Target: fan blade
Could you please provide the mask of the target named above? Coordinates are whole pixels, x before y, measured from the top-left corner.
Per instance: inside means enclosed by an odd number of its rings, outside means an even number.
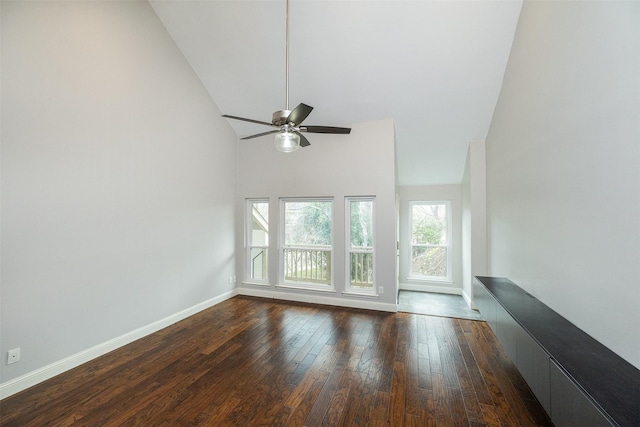
[[[226,115],[222,115],[222,117],[238,120],[254,123],[266,125],[270,126],[274,126],[272,123],[261,121],[245,118],[236,116]]]
[[[310,145],[310,143],[307,138],[300,133],[301,132],[294,131],[295,135],[296,133],[300,138],[300,144],[299,142],[300,147],[305,147]]]
[[[245,140],[259,137],[263,136],[280,132],[280,131],[278,128],[277,130],[273,130],[257,134],[241,138],[241,140]]]
[[[291,112],[287,118],[287,123],[292,123],[296,126],[300,125],[300,123],[306,119],[313,109],[314,108],[305,104],[301,103],[293,110]]]
[[[302,126],[299,131],[313,133],[338,134],[350,134],[351,128],[336,127],[324,126]]]

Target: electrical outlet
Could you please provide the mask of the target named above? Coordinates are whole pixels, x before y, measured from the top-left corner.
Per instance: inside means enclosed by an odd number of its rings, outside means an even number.
[[[14,348],[16,349],[9,350],[7,353],[7,365],[15,363],[20,361],[20,348]]]
[[[383,294],[384,293],[384,289],[383,286],[379,286],[378,292],[379,294]]]
[[[233,284],[234,282],[234,276],[229,276],[228,281],[229,284]]]

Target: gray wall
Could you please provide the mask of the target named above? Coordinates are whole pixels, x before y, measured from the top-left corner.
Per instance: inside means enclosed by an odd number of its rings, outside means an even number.
[[[251,140],[239,142],[239,164],[238,211],[244,213],[245,199],[250,198],[270,198],[270,229],[269,268],[270,285],[265,287],[242,284],[239,292],[254,295],[306,301],[395,311],[397,288],[396,261],[395,150],[394,125],[392,119],[353,125],[350,135],[307,134],[311,145],[286,155],[275,150],[273,135]],[[278,288],[278,211],[279,199],[285,197],[333,197],[333,269],[335,293],[318,291],[307,292]],[[345,268],[345,199],[349,196],[375,196],[374,215],[375,274],[376,287],[383,286],[385,291],[376,297],[364,297],[345,294],[347,275]],[[244,248],[244,235],[243,220],[238,220],[237,247]],[[238,256],[237,261],[238,281],[241,282],[245,271],[244,259]]]
[[[234,224],[237,139],[147,2],[110,1],[100,2],[2,2],[2,185],[1,382],[6,382],[233,290],[226,278],[234,274]],[[10,366],[5,365],[6,350],[20,346],[23,360]]]
[[[473,141],[469,145],[461,187],[462,211],[462,295],[471,307],[476,307],[473,303],[473,276],[485,276],[487,272],[486,194],[486,166],[485,145],[484,141]]]
[[[640,368],[640,348],[638,344],[640,317],[640,132],[640,2],[548,2],[526,1],[523,7],[502,90],[486,142],[489,266],[491,275],[508,277],[636,366]]]

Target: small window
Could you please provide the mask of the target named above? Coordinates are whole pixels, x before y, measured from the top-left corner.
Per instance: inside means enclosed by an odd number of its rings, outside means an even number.
[[[269,229],[269,204],[268,200],[247,200],[247,264],[248,268],[247,275],[248,280],[252,282],[268,282],[268,261]]]
[[[328,199],[293,199],[282,201],[283,244],[281,250],[281,259],[282,275],[285,284],[295,284],[327,287],[331,285],[332,239],[332,201]]]
[[[373,198],[355,197],[351,198],[347,198],[346,208],[347,214],[347,255],[348,277],[348,291],[373,293],[375,288],[374,281],[374,261],[373,210],[374,202]]]
[[[431,280],[450,280],[450,208],[448,202],[411,202],[410,206],[411,220],[411,264],[410,268],[411,276]]]

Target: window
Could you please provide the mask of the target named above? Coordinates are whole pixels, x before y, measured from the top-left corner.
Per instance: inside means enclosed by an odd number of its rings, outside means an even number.
[[[411,224],[411,259],[410,274],[415,277],[432,280],[450,280],[450,204],[446,202],[410,202]]]
[[[282,201],[283,243],[281,249],[281,259],[282,277],[285,283],[327,287],[331,285],[332,237],[332,201],[328,199],[292,199]]]
[[[351,291],[362,292],[375,292],[374,277],[373,212],[374,198],[355,197],[346,199],[347,227],[347,248],[348,284],[347,289]]]
[[[247,200],[247,212],[245,217],[247,218],[247,274],[247,280],[254,282],[268,282],[268,263],[269,227],[269,204],[268,200]]]

